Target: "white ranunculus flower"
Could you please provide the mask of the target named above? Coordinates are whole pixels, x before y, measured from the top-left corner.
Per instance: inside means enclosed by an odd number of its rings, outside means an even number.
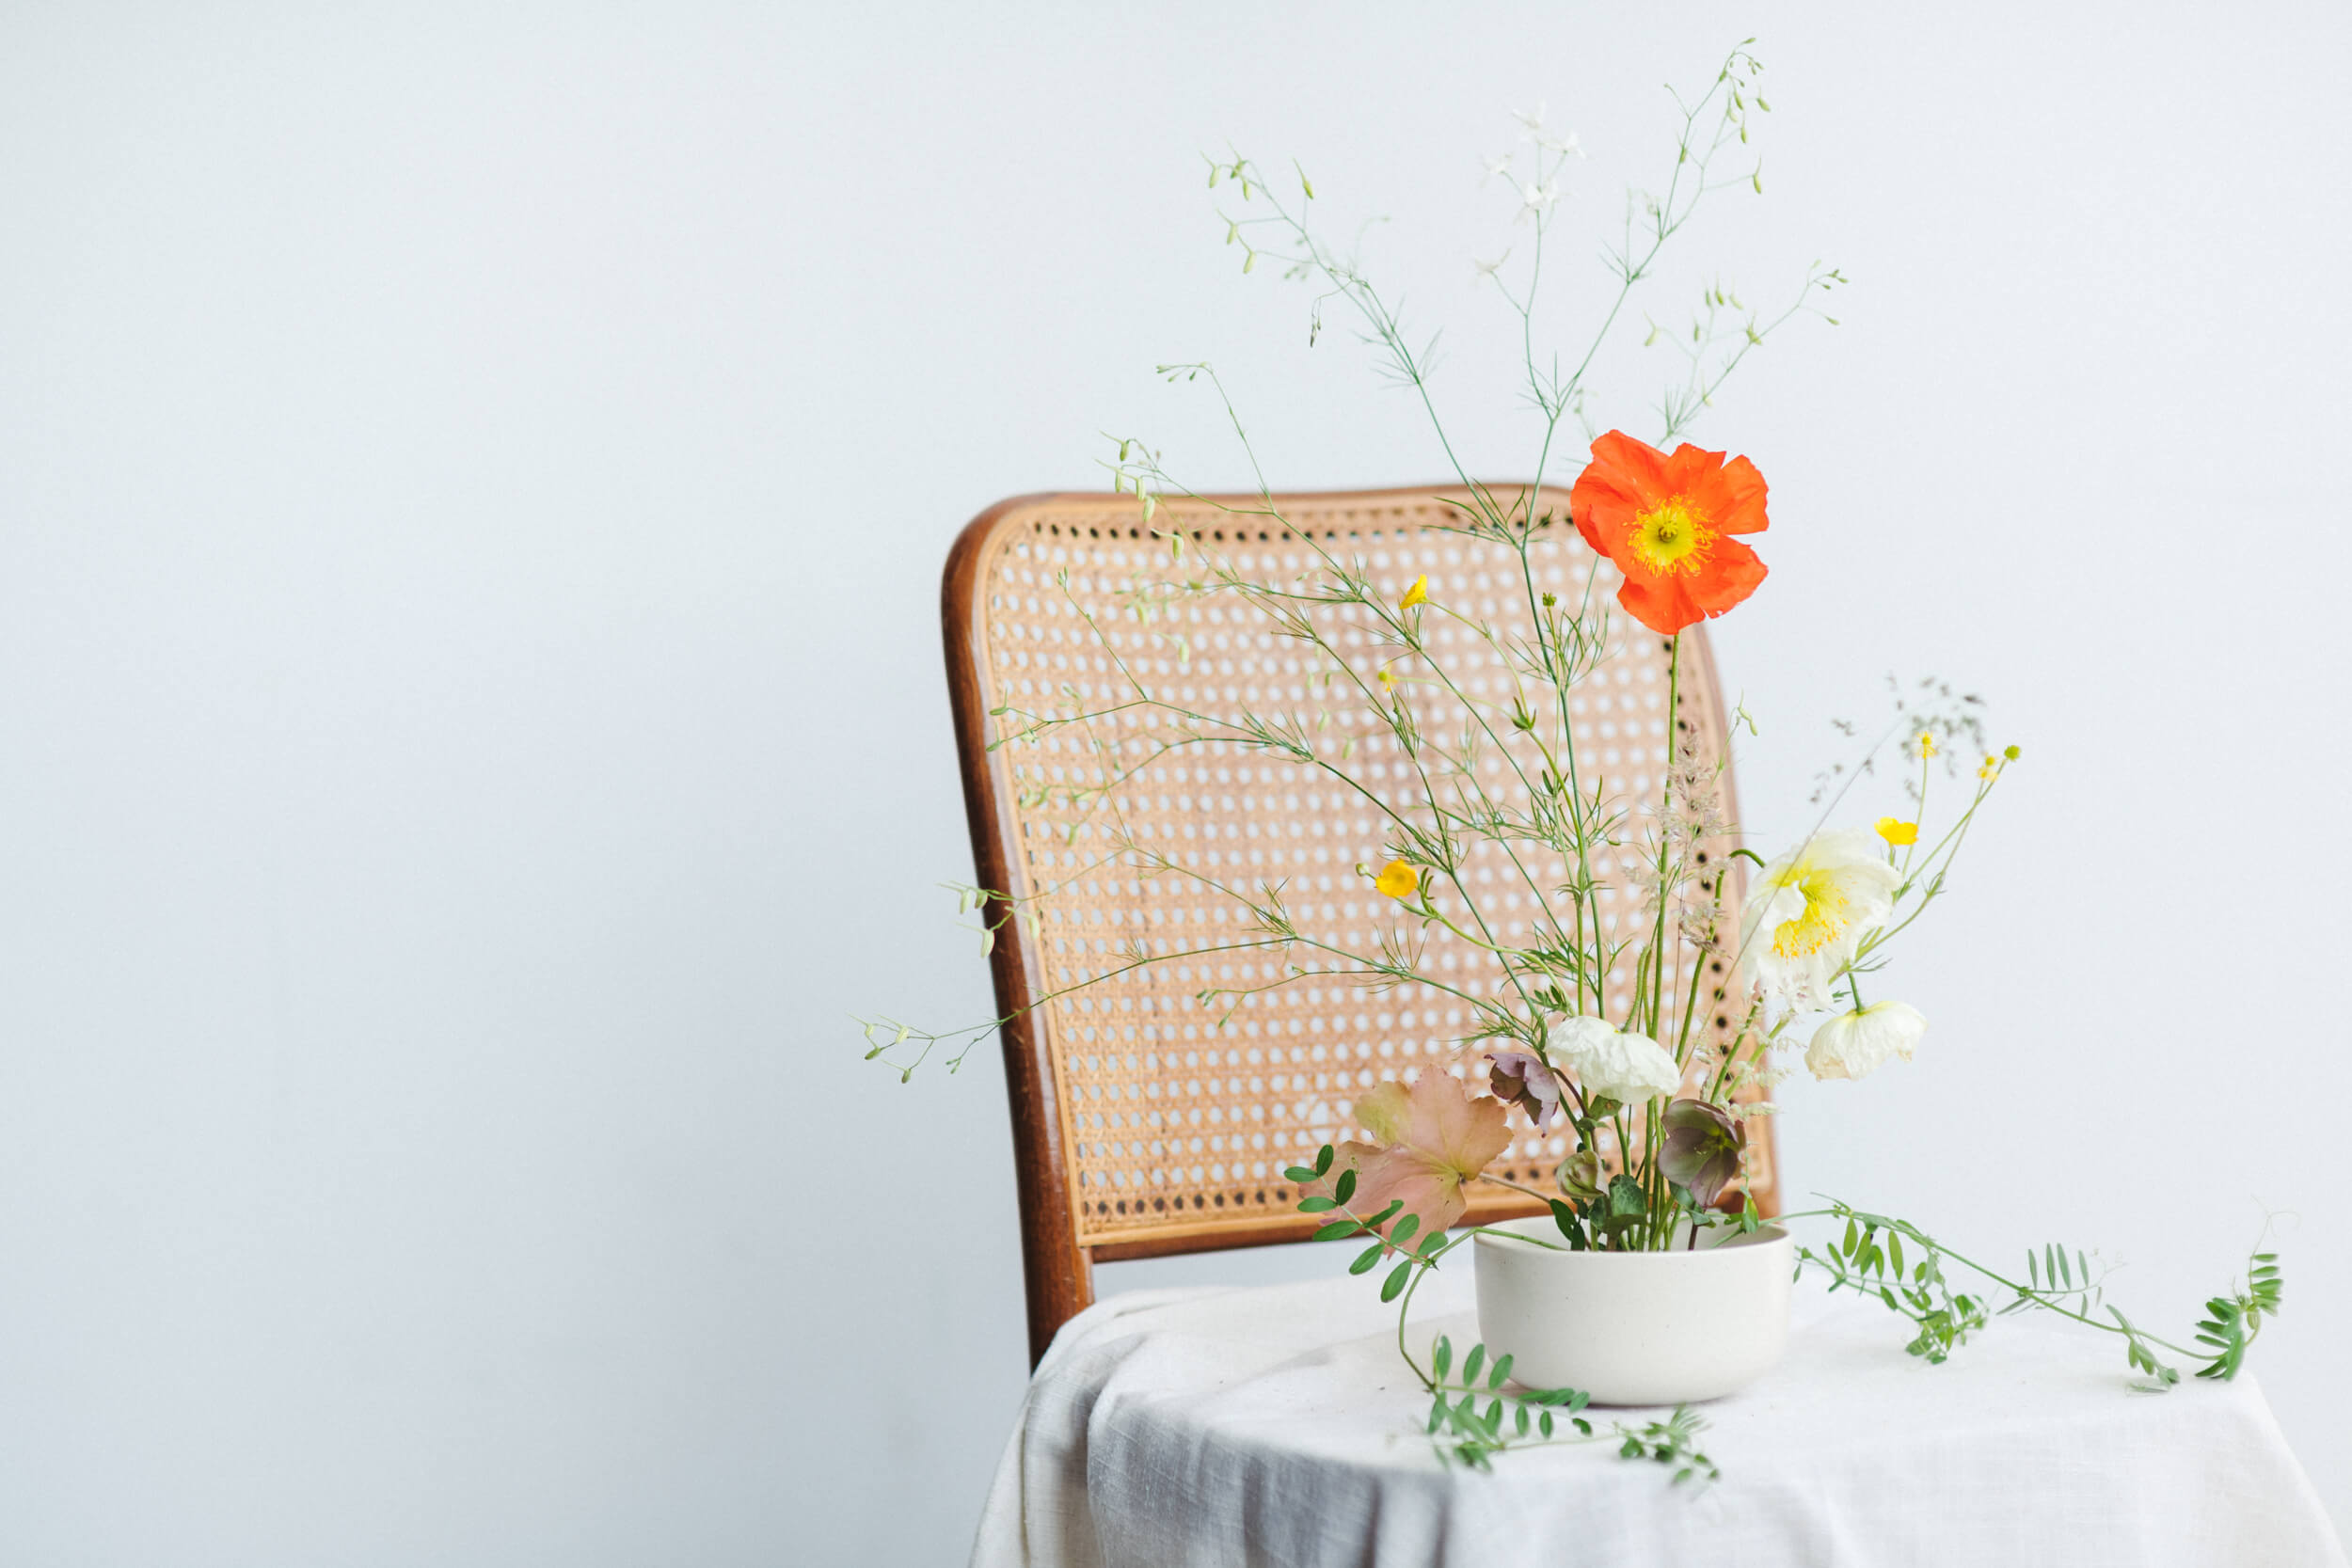
[[[1857,829],[1819,835],[1769,865],[1760,877],[1744,917],[1741,942],[1752,975],[1774,997],[1799,1008],[1828,1006],[1831,980],[1863,936],[1886,919],[1901,875],[1885,859],[1883,844],[1872,830]]]
[[[1860,1079],[1898,1054],[1908,1062],[1928,1026],[1922,1013],[1903,1002],[1882,1001],[1859,1009],[1837,1013],[1822,1024],[1815,1034],[1806,1052],[1805,1064],[1817,1079]]]
[[[1656,1095],[1673,1095],[1680,1086],[1681,1075],[1670,1052],[1647,1037],[1621,1032],[1600,1018],[1581,1016],[1566,1021],[1552,1034],[1552,1055],[1566,1066],[1588,1099],[1597,1094],[1627,1104],[1638,1104]]]

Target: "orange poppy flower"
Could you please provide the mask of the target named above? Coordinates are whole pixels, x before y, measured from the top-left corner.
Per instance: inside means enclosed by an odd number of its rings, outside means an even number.
[[[1616,430],[1593,442],[1593,459],[1570,491],[1570,513],[1584,541],[1616,565],[1625,578],[1617,598],[1625,610],[1653,630],[1668,636],[1701,619],[1720,615],[1752,594],[1768,572],[1753,551],[1731,536],[1766,530],[1766,483],[1750,460],[1683,444],[1670,456]]]

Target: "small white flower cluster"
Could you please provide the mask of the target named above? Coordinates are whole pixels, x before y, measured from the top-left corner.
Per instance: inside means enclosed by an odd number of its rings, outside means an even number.
[[[1518,192],[1522,204],[1518,217],[1522,221],[1532,214],[1540,221],[1559,202],[1563,194],[1557,172],[1569,157],[1580,159],[1586,157],[1575,133],[1555,131],[1544,125],[1544,107],[1540,103],[1534,110],[1514,111],[1523,129],[1521,140],[1534,144],[1537,150],[1536,166],[1533,179],[1520,179],[1512,167],[1514,154],[1506,153],[1483,159],[1482,185],[1500,176]],[[1475,263],[1482,277],[1493,277],[1509,255],[1507,250],[1502,258]]]

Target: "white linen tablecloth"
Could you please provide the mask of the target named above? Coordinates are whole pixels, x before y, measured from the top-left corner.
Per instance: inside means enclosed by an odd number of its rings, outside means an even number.
[[[1166,1568],[1272,1564],[1292,1568],[1513,1568],[1513,1564],[1722,1564],[1728,1568],[1994,1564],[2345,1567],[2333,1528],[2250,1378],[2137,1394],[2110,1338],[2027,1318],[1999,1319],[1939,1368],[1904,1354],[1904,1323],[1874,1301],[1826,1295],[1808,1279],[1798,1288],[1791,1346],[1782,1366],[1742,1394],[1707,1406],[1702,1447],[1723,1470],[1719,1482],[1674,1487],[1661,1465],[1619,1459],[1610,1444],[1502,1454],[1488,1475],[1441,1465],[1421,1431],[1429,1402],[1396,1354],[1393,1312],[1363,1277],[1261,1288],[1142,1291],[1103,1300],[1064,1326],[1034,1378],[984,1511],[974,1568]],[[1468,1267],[1433,1275],[1417,1295],[1411,1337],[1417,1354],[1441,1331],[1463,1352],[1478,1338]],[[1592,1411],[1597,1431],[1661,1413]]]

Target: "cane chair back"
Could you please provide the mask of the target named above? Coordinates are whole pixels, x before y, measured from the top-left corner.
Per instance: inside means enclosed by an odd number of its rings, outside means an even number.
[[[1391,604],[1423,574],[1433,599],[1510,639],[1527,637],[1533,619],[1514,551],[1448,531],[1467,493],[1441,489],[1276,497],[1277,521],[1199,502],[1163,502],[1150,521],[1129,495],[1038,495],[999,503],[967,527],[948,560],[943,606],[952,704],[980,885],[1025,901],[1021,917],[1002,922],[992,956],[1013,1119],[1033,1360],[1091,1295],[1091,1262],[1305,1239],[1316,1225],[1281,1172],[1352,1132],[1351,1103],[1375,1083],[1419,1069],[1480,1078],[1485,1059],[1454,1043],[1467,1030],[1461,996],[1416,984],[1378,991],[1290,970],[1301,952],[1246,947],[1245,915],[1203,879],[1249,892],[1277,883],[1300,934],[1364,954],[1389,937],[1422,942],[1422,969],[1473,996],[1500,984],[1492,955],[1400,916],[1357,869],[1384,863],[1384,817],[1365,796],[1409,806],[1422,784],[1391,733],[1347,687],[1317,689],[1300,645],[1228,594],[1156,603],[1137,586],[1169,577],[1171,530],[1257,582],[1284,582],[1323,564],[1306,538],[1361,568]],[[1670,758],[1667,643],[1618,611],[1604,662],[1576,689],[1570,719],[1581,757],[1629,800],[1651,799]],[[1039,717],[1098,713],[1134,695],[1136,681],[1193,709],[1296,716],[1327,768],[1228,740],[1189,740],[1158,710],[1136,707],[1023,737]],[[1565,492],[1539,496],[1539,586],[1565,601],[1613,607],[1617,575],[1568,525]],[[1470,698],[1508,707],[1514,683],[1503,657],[1470,628],[1439,615],[1426,622],[1429,649]],[[1704,758],[1725,757],[1725,720],[1702,627],[1684,632],[1675,721]],[[1500,941],[1524,936],[1536,894],[1565,879],[1563,866],[1526,879],[1484,845],[1465,872]],[[1359,609],[1323,612],[1349,662],[1367,677],[1384,662],[1413,690],[1418,668],[1371,641]],[[1540,1138],[1515,1109],[1517,1139],[1496,1169],[1543,1191],[1566,1147],[1559,1132]],[[1770,1121],[1752,1121],[1747,1189],[1768,1213],[1777,1210]],[[1472,1188],[1470,1221],[1541,1212],[1534,1199],[1486,1184]],[[1597,866],[1604,917],[1642,902],[1621,866]],[[1724,959],[1700,957],[1711,1035],[1725,1030]],[[1489,788],[1524,801],[1505,756],[1486,755]],[[1225,950],[1133,967],[1134,942],[1153,955]],[[1167,862],[1155,870],[1117,850],[1120,838]],[[1631,975],[1611,975],[1613,1016]],[[1124,778],[1106,805],[1104,763]],[[1738,821],[1724,768],[1723,818]]]

